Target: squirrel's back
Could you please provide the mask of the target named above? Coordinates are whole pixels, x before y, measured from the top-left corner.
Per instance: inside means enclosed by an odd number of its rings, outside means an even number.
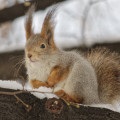
[[[120,98],[120,56],[119,54],[115,52],[111,52],[109,49],[105,48],[97,48],[95,49],[94,49],[89,52],[88,51],[86,55],[85,55],[88,60],[92,65],[94,68],[96,72],[98,83],[98,88],[99,96],[101,100],[101,101],[108,102],[108,101],[111,102],[115,99]]]

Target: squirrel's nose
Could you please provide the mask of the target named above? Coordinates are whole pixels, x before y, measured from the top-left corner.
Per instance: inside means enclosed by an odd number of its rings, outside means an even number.
[[[32,56],[32,54],[28,53],[28,58],[31,58]]]

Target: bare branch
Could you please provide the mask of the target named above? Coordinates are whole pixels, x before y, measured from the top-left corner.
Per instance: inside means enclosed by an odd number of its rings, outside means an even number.
[[[50,94],[54,92],[47,92],[35,91],[31,91],[23,90],[19,90],[21,91],[8,92],[0,91],[0,95],[12,95],[10,96],[15,95],[25,93],[35,93],[33,92],[42,93],[46,93]]]

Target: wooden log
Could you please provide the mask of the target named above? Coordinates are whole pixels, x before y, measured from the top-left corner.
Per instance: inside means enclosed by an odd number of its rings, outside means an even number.
[[[57,107],[57,110],[62,109],[58,112],[53,112],[54,108],[51,113],[50,109],[51,111],[51,106],[47,105],[49,104],[46,105],[46,102],[50,102],[52,100],[48,99],[50,100],[45,99],[41,100],[30,94],[26,93],[24,94],[17,95],[18,97],[30,106],[31,106],[31,109],[27,110],[25,106],[19,102],[17,102],[15,97],[13,96],[4,95],[0,95],[0,120],[57,120],[55,119],[60,120],[120,120],[120,113],[114,112],[110,110],[102,108],[96,108],[90,107],[80,106],[80,108],[77,108],[73,106],[69,106],[65,104],[62,100],[58,100],[61,102],[62,107],[60,106]],[[4,89],[0,89],[0,91],[12,91],[10,90]],[[50,110],[49,111],[47,106],[49,106]]]

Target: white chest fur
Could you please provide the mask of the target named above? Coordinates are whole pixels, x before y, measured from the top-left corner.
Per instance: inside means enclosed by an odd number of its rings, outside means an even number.
[[[32,80],[37,79],[35,80],[43,81],[43,82],[47,81],[48,77],[50,74],[51,70],[54,65],[55,64],[53,64],[50,62],[45,62],[47,63],[43,62],[35,62],[37,63],[32,63],[28,65],[27,63],[27,69],[29,81]]]

